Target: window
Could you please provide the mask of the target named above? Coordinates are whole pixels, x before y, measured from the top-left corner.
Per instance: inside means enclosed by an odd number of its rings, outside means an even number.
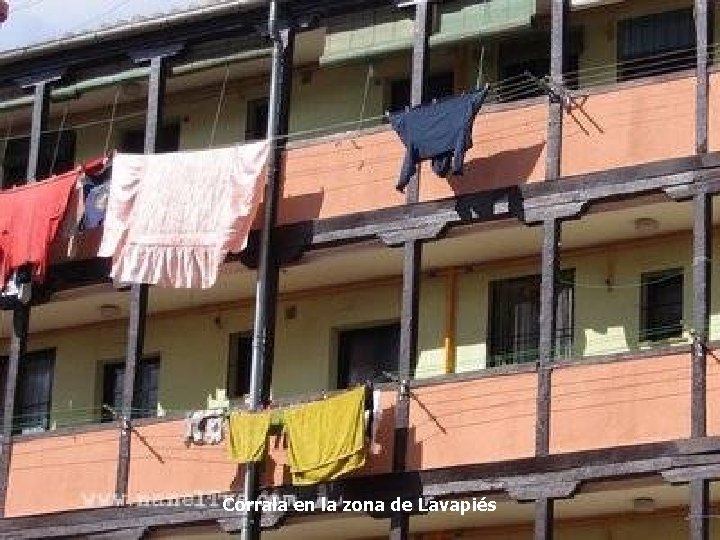
[[[500,47],[499,54],[499,76],[501,83],[498,90],[499,98],[503,101],[511,101],[544,95],[546,94],[540,87],[527,85],[532,81],[524,74],[529,73],[534,76],[541,79],[549,75],[550,71],[550,53],[549,49],[550,37],[549,33],[542,33],[503,42]],[[571,28],[569,38],[568,51],[565,69],[567,87],[573,89],[578,87],[577,73],[579,66],[579,58],[583,45],[583,39],[582,28]]]
[[[528,362],[537,360],[540,334],[540,276],[535,275],[491,282],[490,288],[489,339],[489,358],[488,365],[492,367],[501,365]],[[567,358],[571,356],[574,336],[574,270],[561,271],[556,288],[557,293],[556,306],[556,328],[554,358]]]
[[[268,120],[269,102],[267,97],[248,101],[247,106],[246,131],[245,136],[246,141],[260,140],[266,138]]]
[[[160,134],[156,151],[159,153],[177,151],[179,147],[180,129],[180,124],[170,124],[160,127]],[[145,133],[144,128],[125,130],[122,135],[120,146],[120,150],[127,153],[133,153],[140,154],[144,153]]]
[[[641,279],[642,288],[641,293],[640,341],[655,341],[682,336],[683,284],[683,272],[681,268],[678,268],[655,272],[643,273]]]
[[[142,418],[155,416],[158,404],[158,385],[160,362],[158,357],[142,359],[136,368],[132,409],[132,418]],[[114,362],[103,365],[103,392],[102,403],[118,412],[122,407],[123,382],[125,369],[124,362]],[[102,421],[109,421],[114,418],[110,411],[102,410]]]
[[[28,433],[46,430],[50,428],[50,417],[51,401],[55,356],[55,350],[44,350],[26,354],[18,367],[14,411],[13,433]],[[3,357],[0,381],[0,418],[4,411],[4,393],[7,369],[8,357]]]
[[[355,330],[341,331],[338,337],[338,388],[346,388],[367,382],[384,382],[388,380],[384,372],[397,374],[398,366],[400,324],[392,324]]]
[[[41,137],[41,141],[37,175],[39,179],[46,178],[55,174],[69,171],[74,167],[76,146],[76,133],[70,129],[65,131],[44,133]],[[2,188],[8,188],[25,183],[29,156],[30,142],[28,137],[7,140],[3,163]]]
[[[695,30],[692,9],[688,8],[627,19],[618,23],[617,40],[619,69],[618,76],[619,80],[626,80],[648,75],[657,75],[695,66]]]
[[[429,102],[435,99],[440,99],[450,96],[454,94],[454,79],[452,71],[428,76],[424,102]],[[400,111],[411,105],[411,84],[410,79],[400,79],[392,82],[390,90],[390,105],[387,109],[392,112]]]
[[[238,333],[230,335],[230,344],[228,364],[227,385],[227,395],[229,399],[235,399],[244,397],[250,393],[251,362],[252,358],[252,333]]]

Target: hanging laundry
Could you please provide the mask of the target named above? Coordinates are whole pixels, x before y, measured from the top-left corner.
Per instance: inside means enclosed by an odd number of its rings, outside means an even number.
[[[219,268],[228,252],[236,252],[244,249],[262,194],[261,174],[267,158],[269,143],[265,141],[231,148],[149,155],[118,154],[114,157],[112,178],[99,257],[113,257],[111,276],[118,283],[140,283],[182,288],[200,287],[209,289],[216,283]]]
[[[32,296],[32,285],[31,283],[32,277],[27,265],[14,272],[6,284],[4,289],[0,293],[0,310],[13,310],[29,303]]]
[[[30,266],[32,281],[42,282],[45,276],[48,260],[48,250],[57,233],[65,214],[70,196],[78,181],[80,169],[42,181],[6,190],[0,192],[0,274],[3,289],[15,271],[26,265]]]
[[[216,445],[221,443],[224,437],[223,427],[224,419],[223,411],[219,409],[212,409],[210,410],[200,410],[190,413],[186,419],[185,426],[185,439],[187,444],[206,445]]]
[[[452,170],[453,174],[462,175],[466,151],[472,147],[472,131],[474,120],[481,108],[488,92],[486,88],[463,95],[449,98],[434,103],[418,106],[408,111],[391,115],[389,121],[406,148],[406,153],[396,188],[402,192],[415,174],[417,166],[422,160],[431,159],[434,172],[438,175],[444,177]]]
[[[228,433],[228,447],[230,459],[239,463],[258,462],[262,460],[266,453],[268,434],[271,423],[272,412],[234,412],[230,414]]]
[[[103,158],[84,165],[84,176],[82,180],[83,196],[83,213],[79,228],[82,231],[94,229],[100,227],[104,221],[106,212],[110,186],[110,181],[112,170],[112,161],[108,158]]]
[[[365,387],[359,387],[353,390],[317,402],[290,408],[283,413],[284,425],[289,439],[288,457],[294,485],[309,485],[336,479],[362,467],[365,463],[364,411]]]

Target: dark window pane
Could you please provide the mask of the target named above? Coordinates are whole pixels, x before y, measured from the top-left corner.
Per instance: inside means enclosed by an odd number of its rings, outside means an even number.
[[[27,353],[19,365],[14,410],[13,433],[18,433],[40,431],[49,429],[50,415],[55,354],[54,349]],[[0,379],[4,390],[8,357],[2,357],[2,375]],[[4,392],[2,394],[0,409],[0,418],[2,418],[4,410]]]
[[[674,337],[680,337],[682,333],[683,287],[683,276],[681,268],[657,272],[643,273],[642,278],[641,309],[641,320],[640,337],[641,341],[656,341]]]
[[[454,77],[452,72],[447,72],[429,76],[425,93],[424,100],[426,102],[450,96],[454,94]],[[389,111],[394,112],[402,110],[411,105],[411,86],[410,79],[401,79],[391,83],[391,91]]]
[[[247,106],[247,114],[245,140],[247,141],[260,140],[266,138],[268,120],[269,102],[267,97],[248,101]]]
[[[177,151],[179,147],[180,129],[180,124],[171,124],[161,127],[158,145],[156,149],[158,153]],[[123,152],[130,153],[140,154],[144,153],[145,132],[144,128],[127,130],[123,134],[119,149]]]
[[[397,374],[398,366],[400,324],[392,324],[355,330],[343,331],[339,333],[338,346],[339,359],[338,370],[338,388],[346,388],[368,382],[384,382],[388,380],[384,373]]]
[[[151,417],[156,415],[158,400],[160,358],[143,358],[136,368],[132,409],[132,418],[138,418]],[[124,362],[104,364],[103,373],[103,404],[117,412],[121,411],[125,367]],[[110,421],[115,417],[111,411],[103,410],[102,415],[102,421]]]
[[[489,367],[535,361],[538,357],[540,329],[540,276],[528,276],[492,282],[490,286],[489,343]],[[560,272],[557,287],[556,310],[556,332],[554,357],[559,358],[569,358],[572,354],[574,331],[574,270]]]
[[[76,134],[71,130],[42,134],[37,178],[41,179],[72,170],[75,164]],[[29,154],[29,138],[10,139],[7,143],[3,163],[3,170],[2,187],[7,188],[25,183]]]
[[[230,347],[228,363],[227,388],[227,392],[228,398],[233,399],[240,398],[250,393],[251,358],[252,356],[252,335],[244,333],[242,334],[234,334],[230,336]]]
[[[618,23],[618,60],[620,64],[618,75],[619,80],[626,80],[643,76],[656,75],[689,68],[695,65],[695,33],[692,9],[688,8],[623,20]]]

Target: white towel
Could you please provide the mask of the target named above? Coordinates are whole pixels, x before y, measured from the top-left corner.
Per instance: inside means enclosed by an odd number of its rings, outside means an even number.
[[[112,177],[102,241],[98,255],[102,257],[113,257],[111,276],[118,283],[141,283],[180,288],[210,288],[216,283],[219,268],[229,251],[237,252],[244,249],[257,209],[262,198],[262,174],[269,150],[269,142],[263,141],[231,148],[149,155],[117,154],[114,159]]]

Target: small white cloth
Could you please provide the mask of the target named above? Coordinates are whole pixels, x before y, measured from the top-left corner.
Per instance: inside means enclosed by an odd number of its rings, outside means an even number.
[[[262,195],[262,176],[269,149],[268,140],[255,143],[228,148],[149,155],[119,154],[115,155],[102,241],[97,255],[113,258],[111,276],[118,284],[140,283],[180,288],[210,288],[215,284],[220,266],[228,253],[244,250]]]
[[[193,443],[197,445],[216,445],[222,443],[224,436],[224,415],[222,410],[218,409],[212,409],[210,410],[200,410],[190,413],[186,419],[185,428],[185,439],[188,444]]]

